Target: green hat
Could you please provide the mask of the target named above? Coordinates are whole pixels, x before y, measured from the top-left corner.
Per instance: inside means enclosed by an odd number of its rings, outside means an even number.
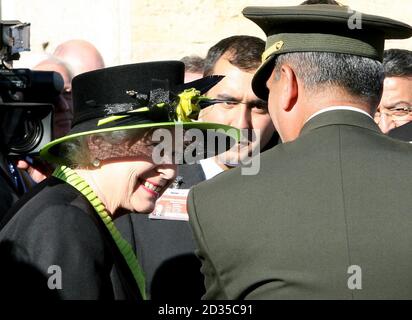
[[[52,163],[67,164],[61,149],[63,143],[88,135],[113,131],[158,128],[174,128],[177,124],[183,129],[199,128],[203,134],[204,140],[211,139],[220,139],[226,142],[227,149],[239,139],[239,130],[226,125],[196,121],[201,108],[217,102],[202,95],[223,78],[222,76],[210,76],[188,83],[183,83],[184,75],[184,64],[179,61],[156,61],[118,66],[101,69],[81,74],[74,78],[72,82],[72,90],[74,117],[71,130],[68,134],[45,145],[40,151],[40,156]],[[212,150],[205,150],[203,157],[213,156],[217,149]],[[205,141],[205,149],[209,144]],[[212,132],[206,131],[212,128]]]
[[[284,53],[297,52],[326,52],[348,54],[366,57],[377,60],[382,61],[385,39],[404,39],[412,36],[412,27],[404,23],[383,17],[365,14],[351,10],[348,6],[326,5],[313,5],[282,7],[246,7],[242,12],[244,16],[257,24],[266,33],[267,38],[265,51],[262,55],[262,64],[257,71],[252,81],[252,89],[258,97],[267,100],[269,91],[266,87],[266,82],[272,72],[276,56]]]

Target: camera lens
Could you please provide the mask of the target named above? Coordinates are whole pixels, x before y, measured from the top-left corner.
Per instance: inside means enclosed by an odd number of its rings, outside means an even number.
[[[17,154],[24,154],[29,152],[36,148],[40,142],[43,135],[43,126],[41,121],[36,117],[34,117],[30,111],[27,111],[25,116],[24,116],[16,129],[16,131],[10,143],[10,151],[11,151]]]

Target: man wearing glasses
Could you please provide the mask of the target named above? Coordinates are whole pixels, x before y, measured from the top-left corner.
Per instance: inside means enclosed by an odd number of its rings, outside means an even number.
[[[406,127],[401,129],[396,129],[391,133],[392,129],[403,126],[412,120],[412,52],[408,50],[394,49],[385,51],[383,63],[385,75],[383,94],[375,116],[375,120],[383,132],[395,137],[403,138],[396,133],[406,131]],[[412,140],[412,133],[409,133],[406,140]]]

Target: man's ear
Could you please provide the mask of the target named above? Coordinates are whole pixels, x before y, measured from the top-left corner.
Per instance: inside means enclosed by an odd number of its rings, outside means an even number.
[[[290,111],[296,104],[298,97],[298,93],[299,91],[298,86],[298,82],[294,71],[289,65],[285,64],[281,67],[280,73],[281,89],[280,95],[280,99],[281,107],[286,111]]]

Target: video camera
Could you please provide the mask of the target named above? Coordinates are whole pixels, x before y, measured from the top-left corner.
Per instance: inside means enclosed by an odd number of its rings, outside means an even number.
[[[12,61],[20,59],[20,52],[30,50],[30,24],[17,21],[0,21],[0,96],[0,152],[5,156],[13,156],[24,157],[30,155],[37,155],[42,146],[52,140],[53,124],[52,120],[53,114],[53,106],[51,102],[63,91],[64,83],[60,74],[50,71],[35,71],[28,69],[12,69]]]

